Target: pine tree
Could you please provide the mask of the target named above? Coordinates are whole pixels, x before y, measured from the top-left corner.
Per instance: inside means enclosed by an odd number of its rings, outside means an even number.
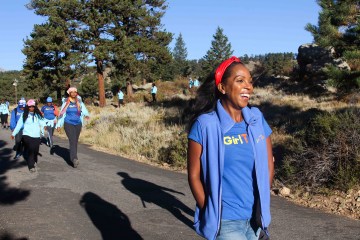
[[[172,52],[173,58],[173,65],[172,63],[174,75],[188,76],[189,72],[189,67],[190,69],[187,59],[187,50],[181,32],[178,37],[176,39],[175,46]]]
[[[233,54],[233,50],[231,49],[231,45],[228,41],[228,39],[226,35],[224,35],[223,30],[222,28],[218,27],[216,31],[215,35],[213,35],[213,40],[211,43],[211,47],[203,58],[202,65],[203,75],[209,74],[212,71],[224,60],[228,58]]]
[[[343,55],[345,51],[356,50],[360,48],[360,30],[359,32],[360,4],[358,0],[344,0],[340,1],[336,0],[318,0],[317,2],[321,8],[318,19],[318,25],[307,24],[305,28],[308,31],[313,35],[315,43],[319,44],[320,46],[327,47],[331,46],[335,48],[336,52],[339,56]]]
[[[329,82],[340,90],[342,90],[346,92],[354,88],[360,88],[360,28],[359,24],[360,16],[360,2],[356,0],[344,0],[340,1],[336,0],[318,0],[317,2],[321,8],[318,20],[318,25],[307,24],[305,28],[308,31],[312,33],[315,43],[323,47],[334,47],[336,54],[340,57],[344,57],[350,65],[352,72],[344,72],[335,68],[328,69]]]

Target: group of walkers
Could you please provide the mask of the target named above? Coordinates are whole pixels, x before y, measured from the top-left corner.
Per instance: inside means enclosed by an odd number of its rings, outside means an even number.
[[[196,202],[194,226],[197,233],[207,239],[225,240],[242,239],[247,240],[268,239],[268,228],[271,219],[270,212],[270,188],[274,174],[274,163],[270,136],[272,132],[263,115],[258,108],[249,106],[249,100],[253,91],[252,77],[245,65],[237,57],[231,57],[220,64],[207,78],[197,91],[197,95],[190,112],[192,115],[189,128],[187,156],[188,166],[188,179],[191,190]],[[51,98],[47,98],[47,104],[39,111],[34,100],[20,101],[16,111],[12,113],[11,129],[13,130],[12,137],[16,139],[16,144],[17,157],[22,153],[18,144],[24,143],[27,155],[27,160],[30,171],[35,173],[41,135],[45,126],[49,135],[48,146],[53,147],[52,135],[54,127],[58,129],[63,126],[69,140],[70,150],[70,158],[75,168],[78,166],[77,145],[83,122],[83,118],[89,116],[87,109],[78,96],[76,88],[68,88],[69,97],[63,101],[60,112],[53,107]],[[157,89],[154,83],[151,92],[155,103]],[[119,105],[123,103],[123,93],[119,91]],[[1,102],[0,109],[1,113],[7,114],[3,109]]]
[[[77,147],[79,137],[83,123],[83,119],[89,117],[89,113],[85,105],[82,101],[75,87],[70,87],[67,91],[69,97],[62,100],[63,102],[59,111],[52,98],[48,97],[46,100],[46,104],[40,110],[37,105],[36,101],[33,98],[28,100],[22,99],[18,102],[18,106],[11,112],[11,119],[10,128],[12,132],[11,138],[15,139],[14,152],[16,150],[15,159],[18,159],[22,154],[27,162],[29,170],[32,174],[37,171],[36,165],[37,167],[39,149],[41,142],[41,137],[47,133],[46,141],[48,146],[53,149],[54,145],[54,141],[53,139],[54,129],[60,130],[63,126],[69,141],[70,159],[75,169],[79,164],[79,159],[77,155]]]

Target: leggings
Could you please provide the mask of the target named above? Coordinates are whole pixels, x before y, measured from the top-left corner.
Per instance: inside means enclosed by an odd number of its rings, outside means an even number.
[[[27,158],[26,158],[29,169],[31,169],[35,167],[35,162],[36,164],[38,160],[37,157],[39,152],[39,148],[41,140],[40,138],[35,138],[25,135],[23,135],[23,140],[25,148],[25,150],[27,153]]]
[[[65,132],[69,140],[70,158],[70,159],[73,163],[75,159],[78,159],[77,154],[77,149],[78,141],[82,126],[82,124],[75,125],[71,124],[65,122],[64,125]]]
[[[1,114],[1,124],[3,125],[8,123],[8,114]]]
[[[48,143],[50,147],[53,146],[53,138],[54,128],[56,127],[53,127],[47,126],[47,130],[49,143]]]

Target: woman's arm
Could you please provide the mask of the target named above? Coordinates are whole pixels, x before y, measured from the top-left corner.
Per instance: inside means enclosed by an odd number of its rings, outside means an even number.
[[[205,203],[205,193],[203,185],[201,181],[201,163],[200,159],[202,150],[202,146],[198,143],[194,141],[189,139],[188,144],[188,153],[187,157],[188,165],[187,163],[188,176],[188,180],[190,187],[190,188],[198,206],[201,210],[204,207]]]
[[[270,137],[271,136],[267,137],[266,141],[268,157],[268,164],[269,178],[270,188],[272,185],[274,174],[274,160],[272,150],[272,143]]]

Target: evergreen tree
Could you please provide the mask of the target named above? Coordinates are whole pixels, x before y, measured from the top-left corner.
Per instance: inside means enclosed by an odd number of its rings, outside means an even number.
[[[360,28],[359,24],[360,16],[360,2],[356,0],[344,0],[340,1],[336,0],[318,0],[317,2],[321,8],[318,19],[318,25],[307,24],[305,28],[308,31],[312,33],[315,43],[323,47],[334,47],[336,54],[340,57],[344,57],[348,62],[351,68],[352,72],[344,72],[338,69],[332,68],[328,69],[329,82],[333,85],[346,92],[352,89],[349,86],[360,88]]]
[[[95,63],[98,81],[99,93],[99,104],[101,107],[105,105],[105,94],[104,73],[105,65],[112,62],[115,69],[123,75],[123,79],[127,82],[140,75],[140,78],[144,78],[153,80],[166,71],[165,67],[159,67],[171,61],[171,56],[168,47],[172,37],[171,34],[161,30],[161,18],[166,8],[165,0],[139,1],[101,0],[62,0],[53,1],[31,0],[30,5],[37,14],[51,18],[58,18],[61,23],[66,22],[67,30],[63,32],[69,37],[64,42],[70,42],[71,48],[70,53],[76,52],[82,54],[75,58],[75,65],[70,65],[74,68],[81,66],[87,66],[91,63]]]
[[[172,53],[173,57],[173,69],[174,75],[188,76],[186,75],[188,75],[190,71],[190,67],[187,60],[187,50],[181,32],[178,37],[179,38],[176,38],[175,46]]]
[[[336,0],[317,0],[317,2],[321,8],[318,19],[318,25],[307,24],[305,28],[308,31],[313,35],[315,43],[319,44],[320,46],[327,47],[331,46],[335,48],[336,52],[341,57],[345,51],[352,50],[358,50],[360,46],[360,33],[359,29],[360,7],[360,2],[357,0],[344,0],[340,1]]]
[[[226,35],[224,35],[223,30],[222,28],[218,27],[216,31],[215,35],[213,35],[213,40],[211,43],[211,47],[203,58],[202,65],[203,75],[209,74],[216,67],[224,60],[228,58],[233,54],[233,50],[231,49],[231,45],[228,41],[228,39]]]

